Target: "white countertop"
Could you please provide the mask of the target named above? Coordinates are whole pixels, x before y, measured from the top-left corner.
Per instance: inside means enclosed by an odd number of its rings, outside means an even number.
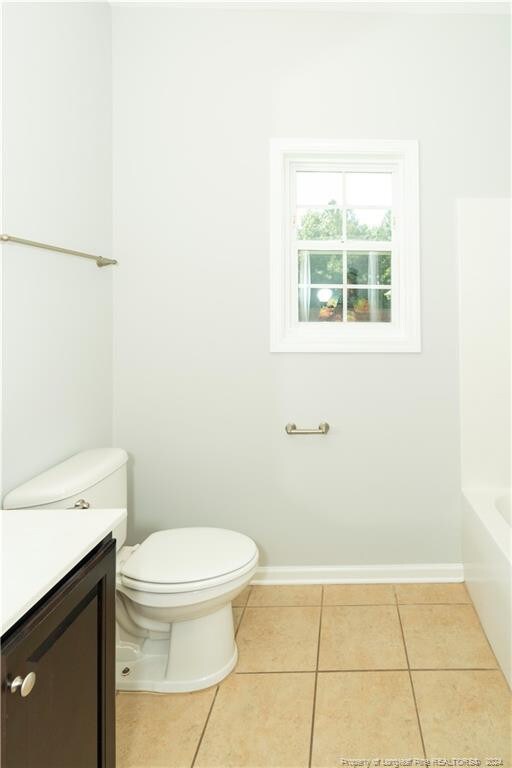
[[[5,632],[31,608],[107,535],[126,518],[126,509],[34,509],[30,510],[0,510],[0,525],[2,558],[1,569],[1,634]]]

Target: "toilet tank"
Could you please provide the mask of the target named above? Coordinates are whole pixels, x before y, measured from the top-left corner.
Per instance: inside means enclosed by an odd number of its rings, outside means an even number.
[[[49,469],[11,491],[4,497],[3,509],[32,509],[57,508],[68,509],[73,508],[77,502],[87,502],[90,508],[127,508],[127,490],[126,467],[128,457],[126,451],[116,448],[99,448],[81,452]],[[126,538],[126,521],[113,534],[117,541],[118,550]]]

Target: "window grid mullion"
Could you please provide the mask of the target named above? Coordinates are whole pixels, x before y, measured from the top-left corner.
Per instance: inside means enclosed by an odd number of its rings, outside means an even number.
[[[348,296],[347,277],[347,252],[345,249],[343,252],[343,322],[347,322],[347,312],[348,308],[347,305]]]
[[[356,289],[366,289],[386,291],[392,289],[391,284],[379,284],[357,283],[350,283],[346,284],[342,283],[311,283],[299,281],[298,285],[302,287],[319,288],[331,288],[342,289],[345,285],[349,290]]]
[[[347,253],[346,249],[347,231],[346,191],[346,174],[344,171],[342,174],[342,231],[341,236],[344,247],[342,255],[343,284],[342,295],[342,300],[343,304],[342,309],[342,318],[343,322],[347,322],[347,301],[348,297],[347,282]]]
[[[396,245],[393,241],[354,241],[332,240],[322,240],[296,240],[298,249],[300,250],[319,251],[327,251],[334,250],[341,251],[345,249],[348,251],[362,252],[375,251],[379,253],[391,252]]]
[[[347,239],[347,230],[346,191],[346,174],[344,171],[342,175],[342,227],[341,237],[343,244]]]

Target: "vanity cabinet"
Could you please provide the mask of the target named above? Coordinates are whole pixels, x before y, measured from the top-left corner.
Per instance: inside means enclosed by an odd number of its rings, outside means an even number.
[[[1,711],[2,734],[1,768],[115,768],[115,541],[109,536],[98,545],[23,618],[3,636],[1,655],[2,672]]]

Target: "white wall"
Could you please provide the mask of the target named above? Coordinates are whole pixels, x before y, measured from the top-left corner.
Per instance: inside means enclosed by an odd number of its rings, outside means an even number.
[[[509,76],[507,18],[481,15],[344,13],[335,11],[201,10],[127,6],[113,8],[114,158],[114,250],[122,262],[114,277],[115,347],[114,376],[114,438],[132,454],[131,535],[133,542],[156,528],[205,523],[246,531],[260,545],[263,564],[431,563],[459,561],[459,455],[455,198],[508,195]],[[423,353],[407,355],[309,355],[269,353],[268,292],[268,140],[274,136],[420,139],[421,181]],[[283,432],[287,421],[313,427],[325,418],[333,427],[326,438],[291,438]]]
[[[457,210],[457,247],[459,264],[460,322],[461,476],[463,488],[488,487],[501,488],[510,486],[510,354],[511,350],[510,325],[510,200],[471,199],[458,201]]]
[[[3,232],[104,255],[111,253],[111,40],[110,11],[107,4],[3,4]],[[3,246],[3,492],[77,451],[111,442],[112,384],[111,369],[112,341],[112,269],[98,269],[93,262],[14,245]]]

